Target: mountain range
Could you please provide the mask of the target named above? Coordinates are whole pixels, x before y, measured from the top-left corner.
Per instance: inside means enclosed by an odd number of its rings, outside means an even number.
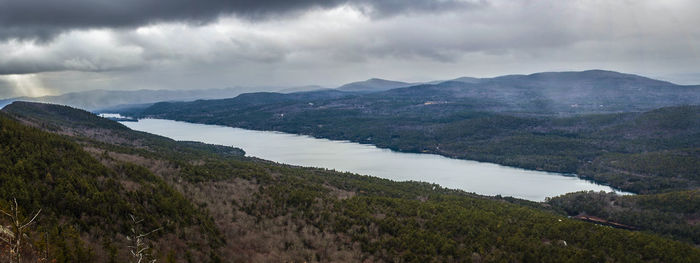
[[[389,90],[382,93],[374,93],[375,97],[397,98],[415,100],[416,103],[424,102],[436,104],[465,104],[478,105],[481,110],[497,112],[515,112],[525,114],[579,114],[613,112],[643,111],[668,106],[700,104],[700,85],[678,85],[668,82],[656,80],[636,75],[600,70],[590,70],[579,72],[550,72],[525,75],[510,75],[492,78],[464,78],[433,84],[425,84]]]
[[[590,70],[579,72],[549,72],[526,75],[510,75],[491,78],[463,77],[445,81],[441,80],[416,83],[401,82],[376,78],[341,85],[334,90],[355,94],[372,94],[376,96],[420,98],[429,103],[452,103],[470,99],[480,100],[479,105],[490,111],[506,111],[537,114],[546,113],[568,114],[608,112],[642,111],[665,106],[696,104],[700,101],[700,88],[696,85],[679,85],[635,75],[601,70]],[[13,98],[0,100],[0,107],[18,100],[43,102],[67,105],[94,111],[107,111],[125,108],[146,107],[153,103],[164,101],[192,101],[202,99],[214,99],[231,98],[246,92],[263,91],[277,91],[281,93],[305,93],[331,90],[317,85],[282,88],[269,87],[257,88],[237,88],[190,90],[97,90],[71,93],[54,96]]]

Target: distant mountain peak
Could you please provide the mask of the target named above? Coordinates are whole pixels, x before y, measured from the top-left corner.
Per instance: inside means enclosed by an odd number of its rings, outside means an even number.
[[[399,81],[390,80],[379,78],[371,78],[364,81],[352,82],[355,83],[371,83],[378,84],[397,85],[409,85],[412,83],[408,83]]]
[[[389,80],[378,78],[370,78],[370,79],[363,81],[354,82],[343,85],[336,89],[344,91],[367,92],[383,91],[391,89],[405,87],[410,86],[415,84],[405,82]]]
[[[468,83],[476,83],[480,81],[482,79],[478,78],[472,77],[463,76],[465,77],[461,77],[450,80],[449,81],[459,82]]]
[[[513,76],[523,76],[533,78],[558,79],[564,81],[589,80],[598,80],[605,79],[622,81],[627,82],[633,82],[642,83],[645,85],[655,85],[659,86],[672,85],[676,85],[676,84],[666,81],[659,80],[639,75],[608,70],[596,69],[591,70],[577,71],[545,72],[542,72],[525,75],[510,75]]]

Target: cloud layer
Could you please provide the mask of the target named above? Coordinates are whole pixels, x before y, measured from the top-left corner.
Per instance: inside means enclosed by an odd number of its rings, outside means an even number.
[[[375,77],[412,81],[450,78],[467,75],[482,76],[557,70],[611,69],[676,80],[668,76],[686,76],[682,81],[700,83],[689,76],[696,76],[700,67],[700,31],[695,25],[700,24],[700,2],[687,0],[651,1],[513,1],[509,0],[473,1],[395,1],[264,1],[206,1],[193,7],[190,1],[82,1],[8,1],[0,0],[0,81],[0,96],[28,94],[32,86],[44,93],[59,93],[84,89],[189,88],[215,88],[235,86],[290,86],[310,84],[338,85],[344,82]],[[33,10],[39,2],[48,2],[39,10]],[[17,88],[20,78],[24,83],[22,89]],[[23,10],[24,16],[14,15]]]
[[[0,38],[11,38],[47,40],[62,32],[74,29],[107,28],[125,28],[164,22],[186,22],[194,24],[205,24],[227,15],[235,15],[253,20],[270,19],[271,17],[303,12],[310,9],[331,8],[343,5],[350,5],[364,10],[373,15],[382,16],[408,12],[428,12],[469,8],[483,5],[484,3],[462,0],[315,0],[274,0],[270,1],[248,0],[122,0],[67,0],[57,1],[35,0],[0,0],[0,22],[3,26],[0,30]]]

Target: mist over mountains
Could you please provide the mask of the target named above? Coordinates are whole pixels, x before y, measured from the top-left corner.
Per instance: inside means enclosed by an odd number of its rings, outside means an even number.
[[[333,90],[324,90],[286,94],[272,93],[251,93],[228,99],[203,101],[187,104],[157,104],[143,112],[148,113],[157,113],[164,107],[171,108],[167,111],[189,111],[195,108],[217,112],[222,108],[243,110],[252,106],[267,105],[262,111],[278,114],[287,114],[304,111],[352,110],[364,114],[388,116],[410,112],[417,114],[427,114],[435,118],[465,111],[473,111],[511,113],[521,115],[567,115],[601,113],[634,112],[646,111],[662,107],[700,104],[700,86],[685,86],[634,75],[602,70],[592,70],[580,72],[550,72],[525,75],[510,75],[492,78],[462,78],[430,84],[420,84],[402,87],[405,83],[373,79],[362,82],[355,82]],[[392,85],[400,88],[389,89]]]
[[[69,93],[53,96],[31,97],[22,97],[0,100],[0,108],[14,101],[27,101],[51,103],[65,105],[90,110],[104,110],[117,109],[125,107],[132,107],[140,105],[148,105],[156,102],[167,101],[191,101],[201,99],[213,99],[233,97],[247,92],[262,91],[277,91],[285,93],[324,89],[320,86],[309,85],[300,87],[290,87],[282,89],[278,87],[238,87],[232,88],[210,89],[172,90],[95,90]]]
[[[692,86],[678,85],[668,82],[656,80],[636,75],[600,70],[590,70],[579,72],[549,72],[526,75],[510,75],[484,79],[463,78],[432,85],[423,85],[387,91],[384,96],[407,98],[422,98],[443,104],[466,102],[470,99],[477,99],[472,104],[481,104],[483,110],[502,112],[509,112],[559,114],[595,113],[614,112],[643,111],[668,106],[694,104],[700,103],[700,86]]]
[[[160,101],[185,101],[199,99],[210,99],[233,96],[236,96],[243,92],[239,89],[227,88],[225,89],[183,90],[95,90],[89,91],[68,93],[56,96],[26,97],[12,98],[4,100],[0,100],[0,107],[4,106],[14,101],[27,101],[42,102],[66,105],[89,110],[103,109],[123,105],[129,105],[153,103]]]
[[[700,103],[700,85],[680,85],[636,75],[600,70],[591,70],[578,72],[546,72],[527,75],[508,75],[491,78],[462,77],[451,80],[440,80],[418,83],[412,83],[374,78],[342,85],[333,90],[316,85],[280,88],[274,87],[206,89],[194,90],[98,90],[69,93],[55,96],[11,98],[0,101],[0,108],[17,100],[53,103],[76,107],[94,111],[106,111],[137,107],[144,108],[154,103],[164,101],[187,101],[232,98],[247,92],[276,92],[288,94],[313,92],[316,98],[324,94],[334,94],[328,98],[337,98],[339,91],[349,96],[353,95],[351,104],[363,104],[363,100],[369,101],[384,98],[393,98],[403,100],[414,100],[415,104],[429,103],[455,106],[464,103],[480,107],[484,110],[499,112],[515,112],[539,114],[568,114],[610,112],[643,111],[666,106],[696,104]],[[303,98],[305,94],[296,94],[287,98]]]

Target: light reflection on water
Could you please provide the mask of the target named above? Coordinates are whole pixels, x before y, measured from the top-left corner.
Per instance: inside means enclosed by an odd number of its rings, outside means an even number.
[[[278,132],[250,130],[213,125],[208,125],[157,119],[143,119],[136,122],[120,122],[130,128],[168,137],[177,140],[198,141],[207,143],[238,147],[246,151],[247,155],[286,164],[333,169],[401,181],[423,181],[438,184],[445,187],[459,189],[484,195],[495,195],[510,196],[535,201],[542,201],[547,197],[551,197],[570,192],[588,190],[609,192],[614,190],[610,187],[596,184],[570,175],[528,170],[474,161],[453,159],[432,154],[401,153],[366,145],[344,141],[334,141]]]

